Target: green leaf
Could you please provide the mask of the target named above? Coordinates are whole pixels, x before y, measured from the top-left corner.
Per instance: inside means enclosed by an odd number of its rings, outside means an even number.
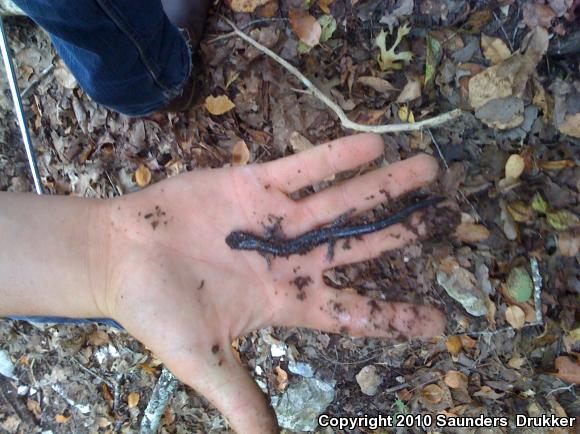
[[[507,290],[511,297],[516,301],[522,303],[530,299],[533,289],[533,283],[531,278],[527,271],[524,267],[516,267],[510,271],[507,281]]]
[[[435,38],[431,37],[430,34],[427,34],[426,42],[427,42],[426,62],[425,69],[425,86],[429,87],[433,86],[435,77],[436,71],[437,66],[441,58],[442,52],[441,45],[439,41]]]
[[[542,196],[540,192],[536,193],[532,199],[531,207],[536,211],[543,214],[547,213],[549,209],[549,205]]]
[[[321,26],[322,31],[320,39],[320,42],[325,42],[332,38],[332,34],[336,31],[337,25],[335,18],[331,15],[323,15],[317,20]]]
[[[565,210],[559,210],[561,211],[548,212],[546,213],[547,223],[555,229],[559,231],[563,231],[578,225],[580,219],[575,214],[569,211]]]
[[[407,23],[397,29],[397,39],[389,50],[386,49],[386,36],[387,34],[383,29],[375,39],[375,45],[379,48],[380,52],[377,61],[381,70],[383,71],[391,69],[401,69],[404,65],[412,60],[413,53],[406,51],[398,53],[394,52],[403,39],[411,30]]]
[[[297,50],[297,52],[301,54],[305,54],[310,53],[310,52],[313,47],[310,46],[301,41],[298,41]]]

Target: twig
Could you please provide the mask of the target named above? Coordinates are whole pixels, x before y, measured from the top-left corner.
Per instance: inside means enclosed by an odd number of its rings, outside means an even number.
[[[174,394],[176,388],[179,382],[173,374],[168,369],[163,368],[162,372],[152,394],[151,398],[146,408],[142,419],[139,434],[156,434],[158,430],[161,418],[165,411],[170,397]]]
[[[438,126],[460,116],[462,112],[459,108],[428,119],[413,123],[381,125],[376,126],[359,124],[350,120],[340,106],[322,92],[307,78],[296,68],[284,59],[243,32],[228,18],[222,17],[234,30],[227,35],[236,35],[268,56],[284,67],[288,71],[301,81],[301,82],[308,90],[311,95],[317,98],[333,111],[339,118],[344,128],[356,131],[378,133],[378,134],[404,132],[405,131],[417,131],[426,128]]]
[[[21,95],[22,98],[25,98],[31,90],[43,80],[54,68],[54,64],[50,65],[40,72],[39,76],[28,85],[23,91]]]

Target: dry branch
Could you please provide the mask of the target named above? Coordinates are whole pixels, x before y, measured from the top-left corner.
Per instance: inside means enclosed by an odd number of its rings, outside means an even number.
[[[272,51],[255,40],[242,31],[230,20],[225,17],[222,18],[231,26],[233,32],[223,37],[236,35],[262,52],[273,59],[301,81],[302,84],[308,89],[307,93],[317,98],[333,111],[339,118],[344,128],[356,131],[377,133],[381,134],[386,133],[393,133],[409,131],[416,131],[441,125],[461,115],[462,111],[458,109],[453,110],[428,119],[413,123],[394,124],[382,125],[366,125],[357,123],[350,120],[340,106],[321,91],[295,67]]]

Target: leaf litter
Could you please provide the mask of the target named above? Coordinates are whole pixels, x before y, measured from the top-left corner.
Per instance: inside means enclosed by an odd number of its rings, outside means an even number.
[[[397,346],[379,339],[357,339],[310,330],[272,328],[237,339],[237,354],[272,398],[305,389],[303,372],[324,389],[320,408],[332,415],[352,415],[372,411],[440,412],[451,415],[478,415],[484,404],[492,415],[536,414],[543,411],[578,417],[579,402],[572,385],[578,382],[579,331],[577,261],[579,239],[577,146],[580,109],[577,61],[555,54],[574,34],[572,1],[527,2],[522,8],[516,3],[495,7],[481,3],[399,0],[395,2],[360,1],[348,6],[338,1],[309,2],[233,0],[218,8],[258,41],[283,56],[348,110],[351,118],[368,125],[419,120],[460,106],[465,114],[451,124],[418,134],[385,135],[385,159],[365,169],[395,162],[421,151],[436,155],[447,170],[441,186],[448,195],[456,197],[463,219],[453,238],[428,241],[383,254],[375,260],[327,271],[324,276],[331,285],[383,300],[414,301],[435,305],[444,310],[450,322],[445,337],[428,342],[416,341]],[[184,171],[271,160],[308,149],[345,132],[333,113],[311,96],[293,91],[300,83],[273,61],[235,37],[210,42],[228,30],[217,14],[211,16],[201,53],[206,61],[204,102],[185,113],[130,119],[97,106],[83,92],[55,54],[45,34],[23,19],[7,20],[11,45],[15,51],[21,88],[32,86],[24,100],[45,186],[51,193],[96,197],[111,197],[136,191],[149,184]],[[0,408],[0,427],[11,432],[35,432],[41,427],[58,432],[136,430],[161,370],[157,358],[128,335],[100,326],[32,326],[23,322],[1,321],[0,337],[16,378],[2,384],[27,404],[23,411],[16,400]],[[176,391],[160,423],[165,433],[225,431],[228,423],[200,396],[183,386]],[[0,108],[0,189],[29,192],[31,187],[6,93],[1,93]],[[533,326],[535,284],[530,288],[528,258],[537,258],[543,278],[541,305],[547,323]],[[356,378],[360,372],[371,372],[364,387],[376,385],[375,395],[365,394]],[[481,316],[473,316],[462,303],[470,293]],[[313,187],[315,191],[353,175],[347,172]],[[303,29],[292,24],[292,9],[300,9]],[[286,350],[273,356],[269,342],[280,342]],[[294,427],[309,425],[296,419]]]

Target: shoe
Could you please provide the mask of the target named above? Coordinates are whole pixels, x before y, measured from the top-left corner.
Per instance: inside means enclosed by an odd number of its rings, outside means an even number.
[[[181,94],[171,101],[163,108],[158,111],[162,113],[175,112],[181,112],[186,110],[194,104],[200,97],[202,88],[202,84],[199,72],[201,62],[197,53],[199,44],[202,38],[210,3],[210,0],[162,0],[162,6],[170,22],[179,28],[187,32],[192,52],[192,70]]]
[[[181,94],[169,102],[165,107],[161,108],[158,112],[163,113],[169,113],[182,112],[188,110],[192,105],[198,101],[202,90],[202,82],[199,70],[200,61],[198,56],[194,54],[192,60],[192,70],[182,90]]]
[[[211,0],[161,0],[163,8],[171,23],[178,27],[187,31],[189,35],[191,43],[193,49],[196,49],[203,35],[209,7]]]

